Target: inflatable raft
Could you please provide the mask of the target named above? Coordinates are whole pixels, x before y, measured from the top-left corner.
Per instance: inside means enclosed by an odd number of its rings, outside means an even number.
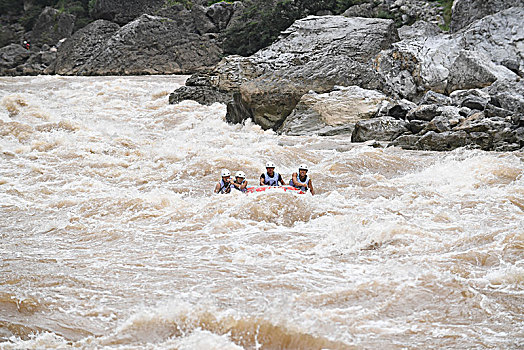
[[[273,192],[271,193],[278,192],[284,192],[298,194],[303,194],[307,193],[303,191],[292,186],[287,185],[285,186],[265,186],[251,187],[247,187],[247,193],[252,193]]]

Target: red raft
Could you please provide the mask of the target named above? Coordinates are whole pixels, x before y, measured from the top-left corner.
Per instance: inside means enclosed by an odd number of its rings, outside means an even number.
[[[303,194],[307,193],[303,191],[292,186],[287,185],[285,186],[269,186],[247,187],[245,192],[250,193],[272,192],[285,192],[297,194]]]

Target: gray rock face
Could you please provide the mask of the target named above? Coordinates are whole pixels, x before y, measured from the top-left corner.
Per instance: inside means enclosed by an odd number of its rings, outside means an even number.
[[[416,21],[413,25],[409,26],[405,25],[398,29],[399,36],[401,40],[411,39],[415,39],[423,37],[428,37],[435,36],[442,33],[442,31],[439,26],[433,23],[422,21]]]
[[[518,79],[517,75],[505,67],[501,65],[502,61],[510,59],[519,62],[524,62],[524,51],[521,46],[524,39],[524,7],[507,9],[495,15],[486,17],[474,23],[459,33],[452,35],[443,34],[422,39],[405,40],[394,44],[392,49],[381,52],[376,58],[376,67],[383,79],[385,91],[394,96],[417,100],[420,96],[422,91],[432,90],[440,93],[449,93],[457,89],[472,88],[481,88],[489,85],[496,79]]]
[[[511,7],[518,7],[516,6],[524,7],[524,0],[455,0],[453,3],[452,14],[450,26],[451,31],[455,32],[463,28],[477,20],[489,15],[491,15]]]
[[[214,103],[228,103],[233,97],[232,93],[221,92],[216,89],[212,87],[206,87],[184,86],[169,95],[169,104],[175,104],[185,100],[193,100],[201,104],[206,105],[210,105]]]
[[[76,32],[72,37],[64,42],[58,50],[54,71],[56,74],[67,75],[73,75],[78,74],[91,59],[98,52],[102,51],[110,38],[121,28],[115,23],[103,20],[97,20]]]
[[[87,47],[92,40],[100,47],[83,64],[71,70],[72,74],[92,75],[147,74],[188,74],[213,65],[219,61],[221,56],[221,50],[214,41],[202,36],[181,30],[173,20],[167,18],[144,15],[138,19],[122,27],[111,35],[112,30],[116,28],[105,22],[99,23],[86,34],[87,44],[80,47],[79,56],[81,60],[85,50],[81,47]],[[97,28],[103,28],[105,34],[99,36],[91,31]],[[71,64],[57,67],[57,72],[64,67],[64,71],[70,68]],[[111,36],[108,40],[104,42],[106,36]]]
[[[212,74],[216,76],[219,89],[225,91],[238,91],[242,95],[232,104],[241,103],[240,107],[231,106],[228,110],[232,113],[249,110],[251,112],[243,115],[229,116],[229,120],[243,120],[250,116],[265,129],[278,128],[292,111],[303,95],[310,90],[320,93],[332,90],[335,85],[349,86],[358,85],[364,88],[373,89],[378,86],[372,66],[371,59],[381,50],[389,46],[398,39],[392,20],[356,18],[347,18],[340,16],[311,16],[304,19],[296,21],[289,29],[282,33],[282,39],[267,48],[262,50],[247,58],[236,56],[228,57],[217,65]]]
[[[75,18],[75,16],[70,14],[64,13],[50,7],[46,7],[39,16],[33,28],[31,37],[33,45],[41,46],[45,44],[52,46],[57,44],[61,39],[70,37],[73,33]]]
[[[337,87],[333,92],[322,94],[318,94],[312,91],[304,95],[291,114],[285,121],[278,131],[290,135],[305,135],[318,134],[318,135],[351,133],[355,123],[363,119],[368,119],[374,117],[380,108],[383,102],[387,102],[387,97],[381,93],[376,91],[363,89],[357,86],[349,87]]]
[[[368,120],[363,120],[356,123],[351,139],[352,142],[363,142],[372,140],[381,141],[392,141],[404,133],[408,132],[408,122],[390,117],[381,117]]]
[[[0,75],[13,75],[16,73],[15,70],[16,67],[24,63],[30,56],[30,52],[22,47],[21,45],[15,44],[11,44],[0,49]]]

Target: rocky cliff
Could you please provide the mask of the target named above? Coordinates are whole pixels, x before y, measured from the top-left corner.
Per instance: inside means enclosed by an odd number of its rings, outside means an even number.
[[[459,146],[502,151],[520,150],[524,145],[524,84],[522,80],[524,69],[524,22],[524,7],[503,6],[504,10],[481,17],[453,33],[446,33],[433,23],[421,22],[396,30],[392,20],[337,16],[311,16],[297,21],[281,35],[280,40],[249,57],[230,56],[223,59],[212,71],[192,76],[183,88],[174,92],[170,97],[172,104],[188,98],[204,103],[225,102],[228,106],[226,120],[238,124],[249,118],[266,129],[293,135],[324,135],[347,134],[353,142],[373,141],[409,149],[432,150],[451,150]]]

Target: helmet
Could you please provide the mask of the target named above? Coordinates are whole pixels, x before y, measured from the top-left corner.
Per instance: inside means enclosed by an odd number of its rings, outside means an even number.
[[[235,176],[236,177],[244,178],[246,177],[244,173],[245,172],[239,171],[238,171]]]
[[[265,167],[268,168],[275,168],[275,164],[272,162],[267,162]]]
[[[231,174],[229,170],[227,169],[223,169],[221,172],[221,176],[224,177],[230,176]]]
[[[298,168],[300,170],[304,170],[308,171],[308,166],[305,164],[300,164]]]

